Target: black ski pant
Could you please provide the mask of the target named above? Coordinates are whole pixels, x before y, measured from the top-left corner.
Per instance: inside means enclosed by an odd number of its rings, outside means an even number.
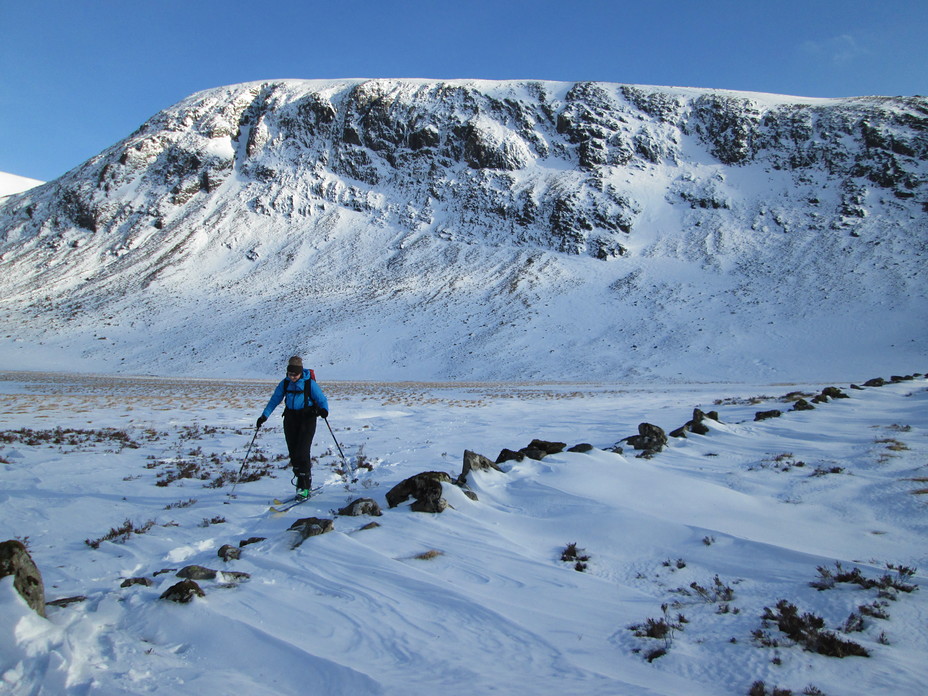
[[[309,414],[307,410],[287,410],[284,415],[284,430],[291,466],[297,479],[298,487],[309,489],[311,480],[311,466],[310,451],[316,428],[317,416]],[[305,482],[305,486],[299,485]]]

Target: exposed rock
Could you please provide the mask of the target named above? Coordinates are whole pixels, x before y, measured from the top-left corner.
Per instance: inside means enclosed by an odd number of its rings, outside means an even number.
[[[760,411],[756,412],[754,420],[759,421],[772,418],[780,417],[783,413],[779,410],[773,409],[772,410]]]
[[[87,600],[87,597],[82,595],[61,598],[47,602],[46,606],[54,606],[60,608],[66,607],[72,604],[81,603]]]
[[[816,406],[814,406],[804,399],[800,398],[794,404],[791,410],[795,411],[799,411],[814,410]]]
[[[227,562],[240,559],[241,555],[241,547],[236,547],[226,544],[221,547],[218,551],[218,555],[223,561]]]
[[[693,412],[693,416],[691,420],[679,428],[671,432],[669,436],[678,438],[682,437],[685,438],[687,432],[691,432],[695,434],[704,435],[708,434],[710,431],[703,421],[708,418],[718,421],[718,413],[714,411],[707,414],[697,408]]]
[[[244,540],[239,541],[239,547],[243,547],[251,544],[258,543],[265,540],[267,537],[251,537]]]
[[[567,450],[568,452],[579,453],[588,453],[594,449],[593,445],[586,443],[581,443],[571,447]]]
[[[19,540],[8,540],[0,543],[0,578],[14,575],[14,587],[27,604],[31,608],[40,616],[45,617],[45,595],[44,586],[41,574],[25,546]]]
[[[250,580],[251,576],[249,573],[238,571],[220,571],[218,575],[218,579],[222,580],[225,586],[236,586],[240,583]]]
[[[416,511],[431,512],[439,512],[445,509],[447,503],[441,496],[441,483],[454,483],[447,473],[434,471],[421,473],[406,479],[392,488],[386,495],[386,499],[390,508],[397,507],[412,496],[416,501],[410,508]]]
[[[342,516],[380,516],[383,514],[379,505],[376,501],[370,498],[360,498],[353,501],[338,511],[338,514]]]
[[[521,461],[526,458],[524,452],[518,452],[504,448],[499,454],[496,460],[496,464],[501,464],[510,461]]]
[[[467,477],[471,471],[487,471],[492,470],[497,471],[501,471],[498,465],[482,455],[469,450],[465,450],[463,457],[462,471],[456,481],[457,485],[462,486],[466,483]]]
[[[823,389],[821,393],[823,396],[834,399],[841,399],[848,398],[850,397],[838,388],[833,386],[831,386]]]
[[[881,377],[877,377],[866,381],[864,384],[865,387],[880,387],[885,385],[886,381]]]
[[[416,499],[410,506],[410,510],[417,512],[430,513],[440,513],[447,509],[448,505],[447,501],[441,496],[441,485],[435,482],[435,486],[429,490],[424,492],[422,496]]]
[[[198,565],[188,565],[176,573],[177,577],[186,578],[192,580],[211,580],[215,579],[218,571]]]
[[[196,597],[204,597],[205,593],[195,581],[191,579],[185,579],[167,589],[160,597],[160,599],[185,604],[191,602]]]
[[[121,584],[120,587],[125,588],[130,587],[136,585],[141,585],[147,587],[153,586],[153,581],[146,577],[133,577],[125,579]]]
[[[297,520],[289,527],[289,531],[297,532],[298,537],[292,547],[295,548],[308,538],[331,532],[334,530],[334,523],[332,519],[311,517]]]
[[[567,445],[562,442],[553,442],[536,439],[533,439],[527,448],[539,449],[547,454],[556,454],[564,451]]]
[[[519,452],[529,459],[540,461],[548,454],[546,450],[536,447],[528,446],[521,449]]]
[[[638,435],[630,436],[621,441],[626,442],[636,450],[642,450],[648,454],[652,454],[660,452],[667,443],[668,439],[664,430],[658,426],[648,423],[640,423],[638,427]]]

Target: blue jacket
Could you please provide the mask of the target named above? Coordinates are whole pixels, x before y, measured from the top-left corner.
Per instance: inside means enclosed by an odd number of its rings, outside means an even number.
[[[328,402],[320,387],[314,380],[310,380],[309,370],[304,369],[302,377],[294,383],[288,378],[284,378],[276,388],[263,412],[263,417],[268,418],[281,401],[285,401],[285,407],[289,410],[300,410],[307,406],[305,402],[305,385],[308,380],[310,384],[310,401],[309,407],[313,405],[328,412]]]

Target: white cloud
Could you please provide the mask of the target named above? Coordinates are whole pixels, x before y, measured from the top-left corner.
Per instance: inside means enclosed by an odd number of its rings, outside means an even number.
[[[819,60],[826,61],[837,67],[846,66],[859,57],[867,55],[869,51],[854,36],[846,34],[819,40],[810,40],[801,44],[801,50],[804,55]]]

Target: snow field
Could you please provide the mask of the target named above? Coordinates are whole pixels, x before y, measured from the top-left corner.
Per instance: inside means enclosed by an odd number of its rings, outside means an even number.
[[[49,609],[47,621],[29,612],[6,580],[0,582],[0,693],[152,693],[397,694],[402,693],[745,694],[755,680],[799,692],[811,685],[827,693],[922,693],[928,607],[922,591],[898,594],[894,602],[847,582],[822,592],[810,586],[823,568],[859,568],[868,579],[882,576],[888,563],[919,569],[909,583],[924,585],[925,497],[918,494],[928,461],[928,392],[924,378],[857,391],[802,413],[774,398],[794,390],[818,391],[820,385],[683,384],[667,387],[597,384],[323,383],[333,409],[329,420],[346,455],[361,468],[352,490],[346,491],[332,437],[321,422],[314,446],[316,481],[326,483],[320,496],[281,517],[267,514],[270,500],[290,490],[281,427],[273,417],[255,439],[254,466],[268,466],[271,475],[238,486],[206,487],[220,471],[237,472],[273,383],[9,374],[0,378],[0,538],[25,538],[45,580],[47,600],[83,594],[85,601]],[[495,458],[501,448],[520,449],[533,438],[595,445],[589,454],[565,453],[500,465],[503,471],[471,474],[475,502],[454,486],[443,486],[450,508],[438,516],[386,508],[384,495],[394,484],[424,470],[459,474],[464,448]],[[838,659],[805,651],[759,618],[782,598],[823,618],[828,629],[865,647],[871,656]],[[651,460],[605,451],[646,421],[670,431],[688,421],[695,406],[721,414],[708,435],[675,439]],[[248,582],[201,581],[206,596],[182,607],[157,598],[178,580],[171,571],[192,563],[251,574]],[[385,510],[381,518],[335,518],[335,531],[293,548],[288,526],[299,517],[333,517],[336,509],[359,496],[375,498]],[[888,619],[864,617],[864,631],[844,634],[838,630],[860,606],[883,602]],[[12,436],[18,429],[54,430],[87,432],[58,444]],[[155,484],[182,461],[196,461],[211,477]],[[652,619],[678,625],[665,639],[638,637],[629,627]],[[149,530],[91,548],[86,544],[126,521]],[[215,554],[221,545],[265,536],[242,549],[242,559],[225,563]],[[589,556],[584,573],[559,558],[570,542]],[[782,418],[755,422],[753,413],[774,407],[785,411]],[[781,645],[763,648],[751,635],[762,628]],[[155,584],[120,588],[121,580],[139,575]],[[112,428],[130,439],[98,437]],[[667,653],[646,661],[658,647]]]

